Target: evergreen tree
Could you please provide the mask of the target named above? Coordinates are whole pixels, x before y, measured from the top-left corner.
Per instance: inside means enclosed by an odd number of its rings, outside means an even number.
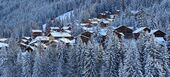
[[[94,47],[93,44],[89,43],[88,44],[86,47],[87,49],[85,51],[85,57],[83,69],[83,77],[96,77],[97,75],[97,73],[95,67],[96,69],[96,65],[95,62],[96,64],[95,60],[96,62],[94,55],[94,51],[95,51],[93,47]]]

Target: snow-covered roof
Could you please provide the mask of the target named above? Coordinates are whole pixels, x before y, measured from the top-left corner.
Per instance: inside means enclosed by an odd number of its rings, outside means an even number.
[[[45,40],[49,40],[49,37],[47,36],[38,36],[34,39],[37,40],[41,41]]]
[[[58,27],[50,27],[51,30],[57,29],[61,29]]]
[[[111,18],[106,19],[111,22],[114,20]]]
[[[142,27],[137,29],[132,33],[138,33],[144,30],[146,27]]]
[[[100,29],[99,34],[104,36],[107,35],[107,31],[109,31],[105,28],[106,29]]]
[[[28,39],[27,40],[31,39],[31,37],[24,37],[24,39]]]
[[[0,48],[7,47],[9,47],[9,45],[5,43],[0,43]]]
[[[38,41],[34,39],[28,44],[32,44],[37,42]]]
[[[27,42],[27,40],[25,39],[20,40],[23,42]]]
[[[150,30],[152,31],[148,34],[152,34],[158,31],[159,30]]]
[[[157,37],[153,39],[155,40],[154,41],[158,43],[159,44],[164,45],[166,43],[163,37]]]
[[[42,30],[32,30],[32,32],[42,32]]]
[[[82,26],[91,25],[89,23],[83,23],[79,24]]]
[[[99,13],[102,15],[106,15],[106,13]]]
[[[66,32],[51,32],[51,36],[56,37],[71,37],[71,34],[70,34]]]
[[[92,24],[98,24],[100,22],[96,21],[91,21]]]
[[[0,38],[0,42],[4,42],[8,40],[7,38]]]
[[[75,43],[75,39],[71,40],[70,40],[66,38],[60,38],[59,40],[65,43],[67,43],[71,44]]]
[[[69,30],[64,30],[65,32],[70,33],[72,32]]]
[[[64,26],[63,29],[66,30],[70,28],[69,26]]]
[[[102,20],[103,23],[108,24],[111,22],[107,20]]]
[[[47,48],[47,45],[42,43],[35,43],[34,45],[38,47],[40,45],[44,47],[45,48]]]
[[[18,43],[23,46],[27,46],[27,44],[20,42],[22,43]]]
[[[91,28],[86,27],[82,27],[83,30],[88,31],[93,33],[94,31],[94,27],[89,27]]]
[[[112,13],[109,11],[105,11],[105,13]]]
[[[124,26],[130,29],[133,29],[133,27]],[[116,29],[117,29],[123,26],[121,25],[115,28]]]
[[[58,43],[60,41],[56,40],[52,40],[53,42]]]

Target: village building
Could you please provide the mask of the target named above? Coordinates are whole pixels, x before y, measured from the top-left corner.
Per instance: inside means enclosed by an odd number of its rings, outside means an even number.
[[[34,40],[38,41],[45,44],[49,43],[49,37],[47,36],[37,36]]]
[[[163,37],[165,40],[166,33],[162,32],[164,31],[158,30],[151,30],[150,34],[152,34],[156,37]]]
[[[55,31],[51,32],[48,36],[50,39],[51,40],[56,40],[60,38],[68,38],[72,37],[72,35],[66,32],[56,32]]]
[[[122,26],[118,26],[120,27],[115,28],[115,31],[121,33],[123,33],[125,39],[129,39],[133,38],[133,27]]]
[[[153,35],[154,35],[154,41],[159,44],[162,45],[166,44],[166,36],[165,38],[166,35],[167,34],[160,30],[150,30],[152,31],[148,34]]]
[[[82,42],[87,44],[91,38],[93,34],[94,33],[89,32],[85,32],[81,34],[80,37],[82,41]]]
[[[32,30],[32,37],[34,38],[38,36],[42,36],[43,35],[43,31],[41,30]]]
[[[151,30],[149,28],[145,27],[140,27],[142,28],[138,28],[134,31],[133,32],[135,40],[136,39],[138,39],[141,33],[148,34]]]
[[[54,31],[60,31],[60,28],[58,27],[50,27],[49,32]]]

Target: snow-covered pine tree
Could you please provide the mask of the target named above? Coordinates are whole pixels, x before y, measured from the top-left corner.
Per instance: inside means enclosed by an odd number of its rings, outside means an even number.
[[[135,40],[130,40],[129,39],[130,43],[127,49],[127,52],[125,52],[125,56],[123,70],[123,74],[124,72],[123,77],[143,77],[142,70],[141,72],[142,68],[141,70],[141,64],[139,60],[140,56],[139,58],[139,52],[136,46],[136,44]]]
[[[146,49],[146,44],[149,39],[149,35],[147,33],[143,32],[141,33],[140,34],[140,35],[138,39],[137,40],[137,46],[140,56],[139,54],[139,59],[141,63],[142,73],[144,74],[145,73],[145,69],[144,69],[146,62],[146,58],[147,52],[144,51],[145,47]]]
[[[147,60],[146,58],[145,72],[144,76],[147,77],[165,77],[165,71],[163,67],[164,64],[163,63],[161,59],[161,58],[163,55],[162,56],[162,51],[160,51],[157,47],[159,46],[155,43],[154,38],[154,37],[155,36],[151,35],[150,39],[147,43],[146,47],[144,51],[148,53],[146,56]]]
[[[84,59],[85,57],[84,61],[83,72],[83,77],[96,77],[97,75],[96,66],[95,62],[96,64],[95,56],[94,58],[95,54],[95,50],[93,49],[95,49],[92,43],[89,42],[86,47],[85,52],[84,50],[85,54],[84,52],[85,56]]]
[[[107,34],[108,36],[108,40],[106,44],[106,48],[107,47],[104,52],[104,58],[103,56],[104,62],[104,64],[102,68],[104,68],[101,70],[104,70],[104,75],[103,73],[104,77],[118,77],[118,72],[119,72],[118,68],[119,70],[120,55],[119,56],[120,52],[120,43],[118,38],[116,34],[112,32],[114,31],[110,30],[109,30]]]
[[[33,68],[33,72],[32,77],[48,77],[49,75],[49,71],[48,73],[49,69],[48,64],[49,60],[47,55],[48,55],[42,46],[40,42],[39,44],[39,47],[35,49],[35,54],[36,52],[35,56]]]
[[[26,51],[27,52],[22,52],[22,58],[21,56],[22,64],[22,73],[21,77],[31,77],[32,75],[32,57],[30,53]]]

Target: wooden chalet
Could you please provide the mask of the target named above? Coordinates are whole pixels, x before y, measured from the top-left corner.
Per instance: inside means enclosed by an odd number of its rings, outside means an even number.
[[[124,26],[120,26],[116,28],[115,27],[115,31],[121,33],[125,34],[124,35],[124,38],[127,39],[133,38],[133,28],[131,27]]]
[[[37,40],[37,41],[45,44],[49,43],[49,39],[50,40],[48,36],[38,36],[33,40]]]
[[[164,37],[162,38],[167,39],[165,37],[166,35],[167,34],[160,30],[150,30],[152,31],[148,34],[152,34],[156,37]]]
[[[32,34],[33,38],[37,37],[38,36],[42,36],[43,32],[42,30],[32,30]]]
[[[115,33],[119,39],[122,39],[122,36],[125,34],[115,31],[112,32]]]
[[[104,28],[108,27],[108,24],[110,23],[106,22],[101,22],[100,25],[100,27]]]
[[[93,33],[89,32],[85,32],[81,34],[80,37],[82,41],[82,42],[87,44],[89,41]]]
[[[56,31],[52,32],[47,36],[51,39],[49,40],[56,40],[60,38],[68,38],[72,37],[72,35],[66,32],[54,32]]]
[[[145,27],[140,27],[142,28],[139,28],[134,31],[133,30],[134,38],[137,39],[138,39],[141,33],[145,33],[145,34],[150,32],[151,30],[149,28]]]

